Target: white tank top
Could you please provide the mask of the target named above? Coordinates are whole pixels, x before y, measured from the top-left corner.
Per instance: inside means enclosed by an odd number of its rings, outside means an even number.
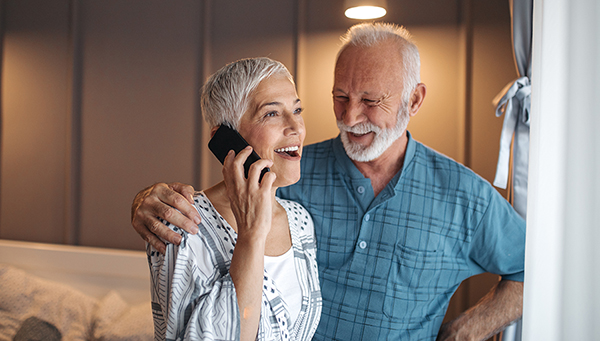
[[[273,257],[269,256],[264,256],[264,264],[265,268],[277,285],[277,287],[281,293],[288,307],[293,326],[298,316],[301,309],[302,298],[302,294],[298,278],[296,273],[295,264],[293,253],[293,246],[288,251],[282,255]]]

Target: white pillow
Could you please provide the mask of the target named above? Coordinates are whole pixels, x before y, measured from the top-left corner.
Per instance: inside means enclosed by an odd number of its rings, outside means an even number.
[[[16,315],[9,312],[1,311],[0,309],[0,340],[12,340],[21,326],[22,320],[17,317]]]
[[[61,332],[63,340],[87,340],[91,336],[92,316],[98,302],[95,298],[86,295],[66,285],[36,277],[14,267],[0,264],[0,311],[4,312],[0,318],[0,329],[5,329],[10,333],[16,333],[14,326],[17,320],[19,325],[29,317],[34,316],[53,325]]]
[[[153,340],[154,335],[153,328],[153,321],[150,301],[138,305],[132,306],[125,302],[117,292],[111,291],[101,300],[94,314],[94,324],[93,333],[94,339],[106,341],[130,340],[134,341],[140,340]]]

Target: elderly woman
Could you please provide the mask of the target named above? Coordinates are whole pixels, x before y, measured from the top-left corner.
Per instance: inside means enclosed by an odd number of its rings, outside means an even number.
[[[300,104],[291,75],[282,64],[267,58],[243,59],[227,65],[212,75],[203,88],[201,103],[203,113],[214,134],[220,125],[226,124],[236,129],[251,146],[237,154],[230,150],[224,162],[224,181],[194,195],[195,206],[202,218],[198,234],[192,235],[166,222],[170,228],[181,235],[181,245],[168,244],[164,255],[147,243],[152,282],[152,304],[155,327],[155,340],[197,339],[206,340],[310,340],[317,326],[321,311],[321,298],[316,264],[314,228],[308,212],[300,204],[275,197],[276,188],[296,183],[300,177],[300,162],[305,131]],[[246,179],[243,164],[253,149],[263,158],[251,166]],[[260,172],[267,167],[271,168],[259,182]]]

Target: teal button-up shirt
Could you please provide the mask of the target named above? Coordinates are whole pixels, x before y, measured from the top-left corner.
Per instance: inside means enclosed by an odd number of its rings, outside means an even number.
[[[506,279],[523,281],[524,264],[525,223],[490,184],[467,168],[414,140],[409,136],[403,168],[376,198],[370,182],[362,175],[347,156],[339,137],[305,147],[302,159],[302,177],[298,183],[279,190],[279,196],[299,202],[306,207],[314,220],[317,243],[317,258],[323,301],[322,317],[314,340],[435,340],[452,295],[463,280],[478,273],[489,272],[501,275]]]

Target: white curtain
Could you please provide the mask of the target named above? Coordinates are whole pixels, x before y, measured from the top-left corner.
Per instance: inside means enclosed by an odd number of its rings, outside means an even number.
[[[530,150],[525,283],[523,329],[523,340],[600,340],[600,81],[600,3],[596,0],[534,0],[534,12]]]
[[[511,15],[511,26],[514,56],[519,78],[507,85],[493,101],[497,105],[496,116],[504,115],[504,121],[501,135],[499,157],[494,185],[505,189],[508,183],[510,154],[511,150],[511,140],[513,144],[513,192],[512,203],[518,213],[524,218],[526,217],[527,186],[529,150],[530,101],[531,87],[530,83],[531,69],[533,0],[509,0]]]
[[[531,75],[532,35],[533,0],[509,0],[511,15],[511,27],[514,56],[519,78],[507,85],[494,100],[496,107],[496,116],[504,115],[503,129],[501,135],[499,157],[494,185],[501,188],[506,188],[508,184],[510,158],[512,141],[513,164],[512,177],[511,202],[518,213],[525,219],[527,212],[527,195],[529,151]],[[520,341],[522,324],[521,319],[505,329],[502,334],[502,341]]]

